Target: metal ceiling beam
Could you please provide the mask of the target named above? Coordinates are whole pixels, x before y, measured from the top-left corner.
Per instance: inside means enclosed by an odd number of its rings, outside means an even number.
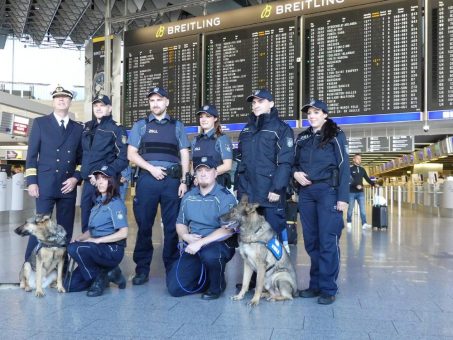
[[[182,3],[184,4],[171,5],[161,9],[158,9],[136,13],[131,14],[111,19],[111,24],[126,22],[130,20],[134,20],[139,19],[150,17],[157,14],[161,14],[173,11],[184,9],[188,7],[195,6],[202,6],[207,3],[211,3],[220,1],[222,0],[196,0],[194,1],[189,1]]]

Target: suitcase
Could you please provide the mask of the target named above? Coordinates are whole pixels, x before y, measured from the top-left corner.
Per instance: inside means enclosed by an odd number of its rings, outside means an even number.
[[[297,214],[298,210],[297,203],[292,201],[288,201],[287,200],[285,209],[286,221],[287,221],[286,226],[288,237],[288,243],[291,244],[297,244]]]
[[[377,205],[372,207],[372,227],[375,227],[380,229],[383,228],[388,228],[388,207],[386,206],[381,206]]]

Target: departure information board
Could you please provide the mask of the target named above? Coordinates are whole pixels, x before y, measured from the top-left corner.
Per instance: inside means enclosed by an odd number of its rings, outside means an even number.
[[[431,67],[429,67],[431,80],[428,82],[431,89],[428,99],[428,110],[438,110],[453,109],[453,35],[452,25],[453,19],[453,0],[430,0],[431,7],[431,47],[429,50],[432,56],[428,59],[431,63]]]
[[[246,102],[246,97],[256,90],[262,88],[267,88],[273,93],[275,104],[279,111],[279,116],[284,119],[297,119],[297,73],[296,64],[297,36],[295,20],[276,23],[269,23],[264,26],[253,26],[236,30],[218,32],[205,35],[206,54],[205,85],[206,102],[215,104],[219,110],[222,124],[246,122],[251,109],[250,104]]]
[[[145,117],[149,111],[147,96],[150,87],[158,85],[164,87],[168,91],[170,102],[167,112],[174,118],[180,119],[186,125],[197,125],[196,112],[199,106],[199,95],[198,75],[201,70],[200,64],[199,41],[197,34],[180,38],[132,46],[125,45],[125,84],[124,91],[125,101],[123,117],[123,124],[128,128],[139,119]]]
[[[305,20],[305,82],[304,103],[313,98],[324,99],[329,105],[329,110],[332,116],[351,116],[411,112],[418,112],[422,110],[422,88],[421,84],[422,46],[421,40],[422,36],[421,16],[417,0],[410,0],[370,6],[363,8],[310,17]]]

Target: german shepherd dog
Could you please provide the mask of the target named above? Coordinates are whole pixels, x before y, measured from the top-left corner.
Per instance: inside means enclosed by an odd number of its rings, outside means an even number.
[[[250,304],[252,307],[258,305],[261,297],[267,298],[268,301],[274,301],[291,300],[298,294],[295,270],[285,249],[281,247],[282,257],[278,260],[266,245],[276,235],[268,222],[257,212],[258,204],[248,203],[248,198],[243,196],[240,203],[228,213],[221,217],[222,223],[231,228],[235,228],[239,227],[239,251],[243,259],[244,265],[242,288],[238,294],[232,297],[233,300],[242,300],[249,287],[251,277],[254,271],[257,273],[257,279],[255,292]]]
[[[33,218],[27,219],[26,223],[15,229],[16,233],[21,236],[34,235],[38,240],[38,245],[33,250],[30,256],[23,265],[20,274],[20,287],[29,292],[36,287],[36,297],[42,297],[46,294],[43,289],[56,280],[56,285],[58,292],[62,293],[66,292],[63,286],[63,268],[66,251],[66,232],[62,226],[57,224],[51,220],[50,215],[37,215]]]

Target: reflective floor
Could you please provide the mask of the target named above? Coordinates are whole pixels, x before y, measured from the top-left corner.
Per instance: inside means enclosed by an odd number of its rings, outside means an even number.
[[[160,223],[156,223],[154,241],[156,248],[149,282],[142,286],[133,286],[130,282],[134,269],[131,252],[135,241],[135,227],[131,228],[127,254],[121,266],[129,280],[126,290],[110,287],[101,298],[89,298],[83,293],[58,294],[55,289],[48,289],[46,297],[39,299],[11,284],[0,285],[0,333],[4,339],[92,338],[97,339],[160,339],[164,338],[185,339],[380,339],[442,339],[453,338],[453,219],[436,217],[404,208],[399,216],[396,209],[389,209],[391,224],[387,231],[367,230],[363,231],[355,219],[351,232],[344,230],[341,240],[341,270],[339,280],[340,291],[334,304],[327,306],[318,305],[315,299],[298,298],[289,302],[261,302],[258,307],[250,308],[246,301],[234,302],[228,298],[235,293],[234,284],[240,281],[242,270],[241,260],[236,255],[227,267],[227,290],[219,300],[204,301],[197,295],[173,299],[166,291],[160,244]],[[25,241],[13,233],[14,224],[0,226],[0,283],[17,283]],[[306,288],[309,269],[309,262],[299,230],[298,246],[291,246],[291,256],[297,267],[299,288]],[[131,226],[136,225],[130,215]],[[367,219],[371,220],[370,208]]]

